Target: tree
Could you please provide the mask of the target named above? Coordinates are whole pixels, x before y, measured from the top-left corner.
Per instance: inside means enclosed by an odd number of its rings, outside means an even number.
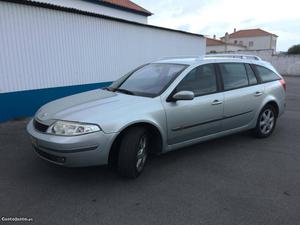
[[[300,44],[296,45],[295,45],[289,48],[288,50],[288,54],[300,54]]]

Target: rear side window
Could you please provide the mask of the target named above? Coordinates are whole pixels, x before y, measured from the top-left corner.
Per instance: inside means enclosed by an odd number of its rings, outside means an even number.
[[[246,70],[244,64],[240,63],[221,63],[219,65],[222,78],[223,79],[224,89],[227,90],[233,89],[241,87],[249,85],[248,84],[248,79]]]
[[[201,96],[199,95],[209,94],[217,91],[216,77],[214,68],[213,64],[206,64],[208,65],[203,65],[198,67],[194,69],[186,75],[178,85],[176,88],[176,92],[183,91],[190,91],[194,92],[195,96]]]
[[[269,69],[262,66],[255,65],[257,73],[257,74],[260,78],[262,82],[265,82],[272,81],[280,79],[280,77],[275,73]]]
[[[257,79],[252,69],[249,64],[245,64],[245,65],[247,72],[249,80],[249,84],[251,85],[259,83],[257,81]]]

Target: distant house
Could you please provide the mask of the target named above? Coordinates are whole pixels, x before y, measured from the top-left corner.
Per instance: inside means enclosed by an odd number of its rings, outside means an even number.
[[[270,49],[274,51],[276,51],[277,38],[278,36],[272,33],[265,31],[261,29],[254,29],[240,30],[236,31],[234,28],[234,32],[230,34],[226,33],[224,37],[221,38],[221,40],[228,43],[240,45],[244,46],[249,50],[261,50]]]
[[[214,35],[214,37],[213,39],[209,38],[206,38],[206,53],[217,53],[228,52],[232,52],[240,50],[246,50],[246,47],[241,45],[229,43],[227,43],[221,40],[216,39]]]
[[[231,52],[245,50],[271,50],[276,51],[277,38],[278,36],[274,34],[268,32],[261,29],[252,29],[242,30],[236,31],[235,28],[233,33],[229,34],[226,32],[225,36],[221,37],[220,39],[216,39],[214,34],[214,39],[206,38],[206,52],[209,53]]]

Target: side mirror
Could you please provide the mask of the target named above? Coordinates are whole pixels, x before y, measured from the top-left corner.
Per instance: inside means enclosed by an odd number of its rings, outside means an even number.
[[[179,100],[193,100],[194,98],[194,93],[191,91],[180,91],[176,93],[175,93],[172,98],[176,101]]]

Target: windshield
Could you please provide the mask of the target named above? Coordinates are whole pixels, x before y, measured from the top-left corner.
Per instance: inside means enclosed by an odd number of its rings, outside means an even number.
[[[122,77],[111,85],[111,88],[115,91],[119,91],[126,94],[139,95],[144,96],[153,97],[157,96],[163,92],[169,85],[188,65],[177,64],[153,63],[152,64],[148,64],[139,68],[135,70],[131,73]]]

